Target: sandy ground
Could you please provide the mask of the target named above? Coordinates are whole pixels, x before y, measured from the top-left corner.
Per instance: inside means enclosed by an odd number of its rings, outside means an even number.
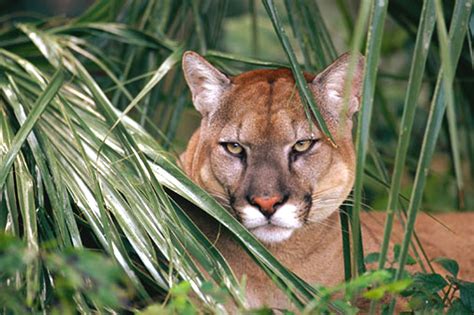
[[[415,230],[420,240],[430,259],[437,257],[445,257],[453,259],[459,263],[460,269],[458,278],[463,280],[474,281],[474,212],[459,212],[455,213],[437,214],[432,217],[424,213],[419,214],[416,221]],[[361,220],[364,230],[363,234],[367,239],[368,243],[375,241],[380,244],[382,240],[385,218],[385,213],[371,212],[363,214]],[[403,231],[398,220],[396,220],[392,242],[401,244],[403,237]],[[443,275],[447,273],[436,264],[433,264],[436,270]],[[369,244],[369,250],[375,248]],[[370,225],[372,228],[365,228]]]

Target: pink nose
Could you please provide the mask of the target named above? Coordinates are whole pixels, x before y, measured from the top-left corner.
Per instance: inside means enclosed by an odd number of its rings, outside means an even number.
[[[252,198],[252,202],[259,207],[260,211],[266,216],[270,216],[276,211],[275,206],[276,205],[282,201],[282,196],[278,195],[274,195],[276,196],[266,197],[256,197]]]

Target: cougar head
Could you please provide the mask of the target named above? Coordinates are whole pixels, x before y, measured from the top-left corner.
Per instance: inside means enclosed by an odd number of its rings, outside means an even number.
[[[349,193],[353,185],[355,164],[351,130],[353,113],[358,112],[363,68],[363,57],[358,56],[351,83],[346,85],[350,58],[348,54],[343,55],[316,76],[305,74],[306,80],[313,94],[320,111],[335,141],[336,147],[325,137],[315,122],[305,110],[301,100],[291,71],[287,69],[249,71],[234,77],[226,76],[193,51],[183,55],[183,68],[186,80],[192,93],[194,106],[202,115],[201,126],[192,139],[182,158],[183,167],[189,176],[226,206],[257,238],[266,243],[280,242],[290,238],[294,231],[314,222],[320,222],[336,211]],[[350,91],[347,101],[344,101],[345,85]]]

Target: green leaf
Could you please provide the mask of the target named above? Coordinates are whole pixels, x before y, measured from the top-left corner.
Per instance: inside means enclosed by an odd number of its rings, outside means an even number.
[[[400,244],[395,244],[393,248],[393,256],[394,256],[393,260],[396,261],[399,259],[400,255],[400,251],[401,247]],[[417,262],[412,256],[408,254],[406,260],[406,264],[409,265],[413,265],[417,263]]]
[[[368,264],[373,263],[378,261],[380,254],[381,253],[375,252],[367,254],[364,260],[366,264]]]
[[[446,313],[448,315],[471,315],[472,313],[461,301],[460,299],[455,299],[452,303],[448,309]]]
[[[438,257],[432,260],[432,261],[437,263],[440,265],[454,277],[456,278],[458,274],[459,270],[459,266],[457,262],[455,260],[443,257]]]
[[[175,296],[186,296],[190,293],[191,287],[190,283],[185,281],[182,282],[174,286],[170,289],[170,293]]]
[[[412,256],[408,254],[407,256],[406,263],[408,265],[413,265],[417,264],[417,262]]]
[[[429,314],[433,313],[435,314],[442,313],[444,306],[442,299],[437,295],[432,295],[422,292],[416,292],[409,301],[410,308],[414,311],[421,311],[421,313],[429,313]]]
[[[385,295],[386,291],[387,291],[385,286],[383,286],[364,292],[363,295],[364,297],[371,300],[379,300]]]
[[[442,276],[438,274],[434,274],[416,273],[413,278],[414,286],[418,289],[428,293],[432,294],[436,293],[448,285],[448,283]]]
[[[460,294],[460,298],[464,306],[467,308],[472,312],[474,312],[474,283],[470,282],[463,281],[459,281],[458,286],[459,286]]]
[[[363,296],[369,299],[374,300],[380,300],[385,294],[386,293],[396,294],[400,293],[409,287],[412,283],[412,279],[405,279],[383,285],[380,286],[374,289],[364,292]]]
[[[413,280],[409,278],[405,279],[404,279],[387,284],[387,292],[394,293],[400,293],[408,288],[413,282]]]

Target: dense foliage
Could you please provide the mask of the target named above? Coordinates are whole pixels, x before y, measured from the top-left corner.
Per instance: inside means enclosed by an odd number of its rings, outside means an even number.
[[[471,0],[443,1],[373,1],[322,3],[314,1],[230,1],[104,0],[96,2],[76,18],[50,17],[7,11],[0,21],[0,237],[0,305],[2,313],[48,312],[55,313],[138,310],[145,314],[164,313],[225,312],[224,303],[232,299],[241,309],[245,309],[245,293],[223,258],[169,194],[172,190],[212,215],[228,229],[285,292],[299,310],[310,313],[327,311],[356,312],[354,299],[361,296],[378,302],[388,293],[404,292],[414,310],[439,310],[446,306],[453,312],[474,312],[473,284],[457,278],[457,263],[446,258],[438,259],[449,275],[421,274],[410,276],[403,269],[409,263],[431,264],[416,245],[415,261],[408,253],[417,212],[421,208],[433,211],[473,209],[474,203],[472,183],[474,164],[472,41],[474,26]],[[355,191],[345,207],[352,215],[351,226],[352,252],[345,232],[346,279],[355,278],[337,288],[325,288],[302,281],[286,269],[216,201],[189,180],[174,163],[198,118],[193,110],[180,67],[182,52],[195,49],[228,74],[260,67],[290,67],[298,79],[302,71],[318,72],[344,51],[362,51],[366,56],[363,102],[355,134],[358,164]],[[390,209],[382,251],[363,257],[359,234],[359,213],[362,208]],[[396,261],[386,262],[392,220],[407,217],[405,237],[394,256]],[[297,86],[317,121],[319,112],[302,79]],[[375,262],[383,270],[365,274],[365,263]],[[344,292],[341,299],[332,300],[336,292]]]

